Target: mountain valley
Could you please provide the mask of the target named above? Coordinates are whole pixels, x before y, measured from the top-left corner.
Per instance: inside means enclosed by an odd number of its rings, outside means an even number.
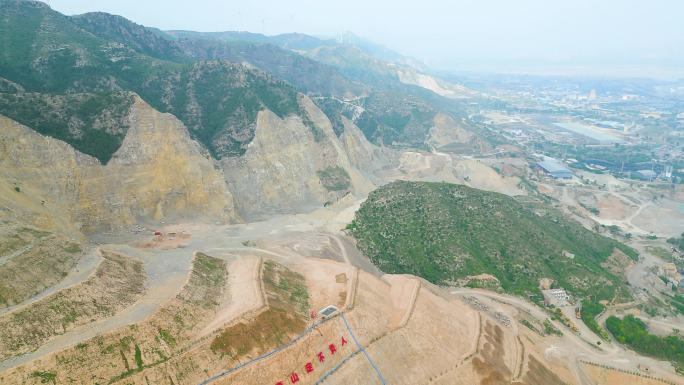
[[[537,124],[524,99],[510,96],[514,87],[441,76],[412,58],[349,34],[336,39],[293,33],[267,35],[245,32],[164,31],[100,11],[67,17],[39,0],[0,0],[0,384],[409,384],[552,385],[683,384],[681,354],[655,355],[632,342],[616,318],[639,317],[646,323],[640,338],[680,339],[684,302],[674,278],[681,263],[678,237],[684,218],[684,191],[675,178],[636,182],[622,174],[593,173],[583,164],[569,180],[550,178],[537,165],[558,149],[535,140],[550,126],[512,130]],[[562,142],[571,136],[554,131],[548,137]],[[550,305],[549,292],[563,293],[560,301]]]

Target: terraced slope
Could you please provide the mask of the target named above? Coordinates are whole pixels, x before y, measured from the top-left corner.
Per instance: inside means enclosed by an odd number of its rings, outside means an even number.
[[[145,289],[145,275],[141,262],[115,253],[103,252],[104,259],[92,277],[81,284],[62,290],[24,308],[0,316],[0,360],[35,350],[52,337],[66,332],[78,326],[89,323],[99,318],[111,316],[128,306],[141,296]]]
[[[508,196],[448,183],[394,182],[375,190],[362,205],[348,229],[358,241],[358,245],[380,269],[389,273],[412,273],[437,283],[455,282],[467,277],[485,273],[494,275],[506,291],[522,294],[537,294],[540,278],[552,278],[556,284],[581,296],[595,295],[597,299],[628,298],[629,294],[624,278],[606,268],[616,248],[636,258],[636,253],[625,245],[587,230],[578,223],[566,219],[553,209],[522,202]]]
[[[197,328],[204,323],[216,311],[226,286],[227,278],[226,262],[198,252],[194,258],[191,272],[188,281],[175,298],[162,307],[147,320],[139,324],[117,330],[111,333],[99,336],[49,357],[37,367],[29,373],[24,373],[24,381],[40,381],[33,373],[47,373],[61,383],[75,382],[87,378],[94,383],[108,383],[124,379],[145,369],[162,364],[186,347]]]
[[[255,356],[289,341],[291,337],[304,329],[308,318],[308,292],[303,276],[273,261],[260,263],[262,291],[266,298],[266,306],[253,313],[238,315],[236,322],[204,337],[203,330],[226,304],[223,298],[238,295],[252,277],[238,277],[241,282],[228,282],[227,262],[198,252],[194,259],[188,281],[175,298],[165,304],[148,319],[141,323],[99,336],[33,363],[0,375],[0,381],[40,383],[41,379],[36,373],[44,373],[60,383],[76,382],[86,378],[94,383],[143,383],[146,377],[150,383],[167,380],[171,374],[180,383],[194,383],[205,375],[197,366],[224,368],[232,366],[249,356]],[[225,290],[236,290],[228,295]]]
[[[25,300],[62,280],[76,264],[82,254],[81,245],[57,235],[25,227],[5,227],[0,235],[0,307],[18,304]]]

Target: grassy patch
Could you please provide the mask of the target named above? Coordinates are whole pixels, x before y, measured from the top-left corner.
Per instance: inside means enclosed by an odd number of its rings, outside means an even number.
[[[51,372],[43,371],[35,371],[31,373],[31,377],[40,379],[41,384],[47,384],[49,383],[56,384],[56,374]]]
[[[210,346],[211,350],[215,353],[223,355],[227,355],[233,358],[240,357],[249,353],[256,349],[263,351],[269,350],[278,346],[286,342],[289,338],[293,334],[304,329],[306,324],[302,317],[298,317],[281,309],[276,309],[271,308],[259,314],[255,319],[245,323],[240,323],[228,328],[219,334],[212,342]]]
[[[169,331],[161,328],[158,329],[160,338],[171,348],[175,347],[177,343],[176,340]]]
[[[540,334],[540,332],[531,322],[526,319],[522,319],[520,322],[521,324],[525,326],[529,329],[539,334]]]
[[[68,243],[63,249],[65,252],[70,253],[80,253],[82,250],[79,244],[75,243]]]
[[[667,262],[672,262],[680,269],[684,268],[684,259],[676,256],[667,249],[663,247],[657,246],[647,246],[647,251],[660,258]]]
[[[139,371],[142,370],[143,366],[144,366],[142,357],[142,353],[138,344],[135,344],[135,350],[134,357],[136,364],[137,367]]]
[[[0,246],[3,255],[15,252],[15,255],[0,265],[0,307],[18,303],[40,292],[62,280],[76,264],[81,253],[80,245],[56,236],[48,238],[47,233],[36,230],[20,228],[1,237]]]
[[[677,313],[682,314],[684,314],[684,296],[677,294],[673,295],[675,296],[666,296],[668,303],[675,309]]]
[[[667,239],[667,242],[675,247],[679,250],[684,250],[684,233],[683,233],[678,237],[674,237]]]
[[[549,319],[545,319],[543,323],[544,327],[544,332],[546,335],[550,335],[563,336],[563,335],[562,331],[557,328],[553,325]]]
[[[349,189],[351,183],[350,176],[344,168],[337,166],[332,167],[328,167],[322,170],[316,171],[322,184],[328,191],[341,191]]]
[[[263,283],[267,298],[268,308],[251,320],[239,323],[224,330],[212,341],[210,348],[214,353],[237,358],[255,351],[263,352],[276,347],[284,343],[297,333],[302,331],[306,326],[306,317],[309,306],[308,299],[309,298],[303,276],[271,261],[265,261],[263,268]]]

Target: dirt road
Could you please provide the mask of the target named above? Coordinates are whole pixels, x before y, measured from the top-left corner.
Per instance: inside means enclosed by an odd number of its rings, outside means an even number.
[[[62,281],[38,294],[26,300],[19,304],[0,309],[0,315],[18,310],[31,304],[62,289],[75,285],[84,281],[93,273],[101,261],[102,258],[97,247],[93,246],[83,255],[76,265]]]

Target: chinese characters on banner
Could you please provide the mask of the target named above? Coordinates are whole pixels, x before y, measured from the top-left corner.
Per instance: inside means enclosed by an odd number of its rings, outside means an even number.
[[[319,364],[320,363],[324,363],[327,357],[331,356],[335,354],[339,348],[346,346],[348,343],[347,339],[343,336],[342,336],[338,345],[334,343],[329,344],[326,351],[322,351],[318,352],[315,356]],[[289,382],[283,381],[279,381],[274,384],[276,385],[295,384],[299,382],[300,378],[299,374],[295,371],[289,375]],[[306,374],[310,374],[315,371],[314,362],[310,361],[303,366],[303,372]]]

